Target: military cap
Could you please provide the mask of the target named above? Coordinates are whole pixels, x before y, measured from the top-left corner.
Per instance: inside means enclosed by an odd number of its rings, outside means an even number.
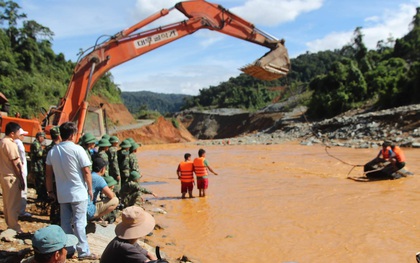
[[[139,146],[140,145],[134,142],[131,146],[130,150],[132,151],[137,149]]]
[[[118,184],[118,182],[111,176],[105,176],[102,178],[104,178],[109,188],[110,187]]]
[[[129,140],[127,139],[125,139],[125,141],[124,139],[120,145],[121,148],[130,148],[131,146],[131,144]]]
[[[45,137],[45,133],[43,132],[38,132],[37,134],[36,132],[36,137],[41,137],[39,136]]]
[[[107,147],[111,146],[111,142],[110,144],[109,140],[103,138],[100,140],[99,141],[97,145],[99,147]]]
[[[50,129],[50,135],[53,137],[58,137],[60,135],[60,131],[58,126],[54,126],[54,127]]]
[[[82,137],[82,144],[87,144],[96,143],[96,137],[91,133],[85,133]]]
[[[116,136],[112,136],[109,138],[109,142],[112,143],[118,143],[119,141],[118,137]]]
[[[110,135],[106,134],[105,133],[102,137],[102,139],[110,140],[108,139],[110,139]]]
[[[129,179],[132,181],[134,181],[141,177],[140,173],[136,171],[132,171],[130,174]]]
[[[134,139],[130,137],[131,138],[127,138],[127,139],[131,144],[135,143]]]

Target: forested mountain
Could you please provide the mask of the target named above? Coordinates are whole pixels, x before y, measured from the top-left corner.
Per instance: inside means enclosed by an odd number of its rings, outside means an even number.
[[[52,49],[52,42],[54,34],[50,29],[40,24],[33,20],[28,20],[26,14],[22,12],[20,6],[16,2],[0,0],[0,91],[9,99],[10,107],[10,114],[14,115],[17,112],[26,117],[37,117],[41,107],[48,109],[50,105],[56,105],[61,97],[64,96],[75,64],[70,61],[66,61],[65,56],[61,53],[57,55]],[[121,102],[120,97],[120,91],[117,86],[113,83],[111,74],[107,73],[93,88],[92,93],[100,94],[112,102]]]
[[[273,98],[280,98],[285,99],[290,96],[300,94],[301,98],[300,102],[309,106],[309,115],[318,118],[331,117],[348,110],[367,104],[377,108],[387,108],[415,103],[420,103],[420,8],[417,8],[416,13],[410,26],[411,30],[407,35],[400,39],[390,39],[378,41],[376,50],[368,50],[363,42],[363,30],[359,27],[355,29],[353,39],[351,43],[338,50],[303,54],[291,60],[292,69],[287,78],[269,82],[256,80],[244,74],[215,86],[200,90],[200,94],[188,99],[183,108],[198,107],[239,107],[251,109],[255,109],[273,102]]]
[[[368,104],[376,108],[387,108],[415,103],[420,103],[420,7],[417,11],[410,26],[410,32],[401,39],[390,39],[379,41],[376,50],[368,50],[363,42],[363,28],[356,28],[352,42],[338,50],[303,54],[291,60],[292,68],[287,78],[274,81],[261,81],[247,75],[241,74],[217,85],[201,89],[198,96],[189,96],[170,94],[158,94],[150,92],[126,92],[122,94],[124,102],[132,113],[147,110],[156,110],[163,114],[193,107],[205,108],[232,107],[257,110],[273,102],[286,99],[291,96],[297,97],[297,102],[309,106],[309,115],[318,118],[330,117],[353,108]],[[51,30],[32,20],[28,20],[18,4],[12,1],[0,0],[0,91],[6,95],[11,105],[10,115],[19,112],[30,117],[37,116],[41,107],[47,108],[56,104],[66,91],[75,63],[67,60],[63,54],[55,54],[51,48],[54,34]],[[91,93],[99,94],[111,102],[121,102],[121,91],[113,81],[111,73],[106,73],[93,88]]]
[[[188,95],[174,94],[170,94],[156,93],[148,91],[140,91],[138,92],[122,92],[121,97],[124,103],[130,112],[134,114],[139,112],[141,110],[148,110],[157,111],[161,113],[161,114],[172,113],[179,111],[184,103],[185,98],[192,97]]]

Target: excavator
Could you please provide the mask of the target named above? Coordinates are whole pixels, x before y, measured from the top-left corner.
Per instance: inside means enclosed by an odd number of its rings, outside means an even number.
[[[268,52],[258,60],[240,69],[247,74],[263,80],[273,80],[286,76],[290,69],[290,62],[284,40],[276,38],[258,29],[251,23],[232,13],[220,5],[202,0],[193,0],[176,3],[171,9],[163,9],[130,27],[118,33],[101,43],[97,43],[92,47],[84,51],[80,56],[75,67],[71,80],[65,95],[59,102],[57,106],[49,109],[42,124],[29,123],[24,126],[29,132],[30,139],[37,131],[44,130],[47,134],[52,127],[68,121],[76,122],[78,128],[77,141],[84,132],[91,132],[98,137],[102,136],[105,132],[103,117],[100,109],[94,109],[89,107],[87,100],[89,92],[98,80],[102,76],[112,68],[183,37],[192,34],[201,29],[212,30],[268,48]],[[167,15],[175,9],[184,14],[188,18],[182,21],[139,32],[142,28]],[[2,133],[6,123],[10,121],[23,122],[24,120],[5,116],[2,120]]]

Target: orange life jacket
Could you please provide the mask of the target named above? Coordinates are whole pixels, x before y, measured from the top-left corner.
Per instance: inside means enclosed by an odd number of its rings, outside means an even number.
[[[199,176],[200,177],[207,176],[208,174],[207,169],[204,163],[205,159],[204,157],[197,157],[199,158],[195,158],[193,163],[194,165],[194,171],[198,179]]]
[[[193,164],[191,161],[185,162],[187,161],[184,161],[179,164],[179,170],[181,173],[181,174],[180,178],[181,182],[186,182],[186,183],[190,182],[194,182],[193,169]]]
[[[401,163],[404,162],[405,162],[405,156],[403,152],[399,146],[395,146],[393,150],[396,156],[397,161]]]
[[[387,149],[383,149],[382,147],[382,155],[383,159],[388,159],[392,156],[389,155],[389,150],[390,152],[391,148],[389,145],[388,147],[385,148]]]

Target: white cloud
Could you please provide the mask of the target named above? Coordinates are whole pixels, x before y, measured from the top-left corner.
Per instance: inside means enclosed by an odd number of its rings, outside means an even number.
[[[420,2],[420,1],[412,1],[413,4],[401,4],[398,10],[385,10],[382,15],[365,19],[368,24],[362,27],[362,32],[364,35],[364,44],[370,49],[375,49],[378,41],[385,40],[391,36],[395,38],[400,38],[409,32],[409,26],[415,13],[416,7]],[[332,50],[340,48],[350,42],[353,36],[353,31],[345,31],[341,32],[334,32],[329,34],[322,38],[307,42],[306,45],[309,51],[314,52],[325,50]]]
[[[323,0],[247,0],[243,6],[239,6],[229,9],[234,13],[258,25],[275,26],[279,25],[283,23],[295,20],[300,14],[312,11],[320,8],[323,4]]]

